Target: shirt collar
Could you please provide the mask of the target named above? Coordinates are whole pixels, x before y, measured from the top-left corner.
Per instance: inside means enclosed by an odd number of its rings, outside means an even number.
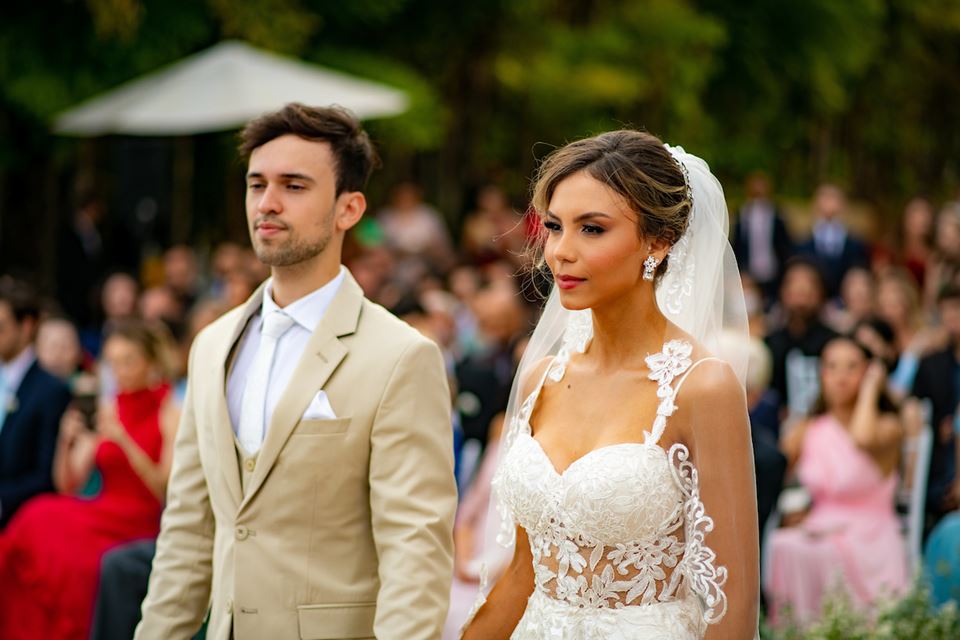
[[[345,277],[345,268],[341,265],[337,276],[318,289],[281,308],[272,298],[272,278],[266,283],[261,308],[261,318],[274,311],[282,310],[285,314],[289,316],[300,326],[312,333],[319,324],[325,313],[340,287]]]
[[[32,346],[28,346],[15,358],[1,367],[5,383],[8,393],[14,393],[18,390],[21,383],[27,372],[32,365],[35,359],[35,353]]]

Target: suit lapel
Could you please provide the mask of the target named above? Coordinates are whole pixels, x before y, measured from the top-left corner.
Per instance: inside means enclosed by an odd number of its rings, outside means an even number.
[[[216,361],[220,364],[216,368],[217,379],[215,387],[218,395],[215,409],[216,413],[213,425],[214,439],[221,470],[235,504],[240,506],[243,496],[240,479],[240,472],[235,444],[233,427],[227,406],[226,391],[226,384],[231,366],[238,350],[239,342],[250,319],[261,307],[265,284],[261,285],[245,303],[241,317],[234,327],[228,340],[223,343]]]
[[[363,300],[363,292],[348,271],[337,293],[309,341],[273,413],[254,471],[242,502],[241,508],[251,500],[270,472],[288,439],[316,392],[322,388],[347,354],[348,349],[339,338],[353,333],[356,329]]]

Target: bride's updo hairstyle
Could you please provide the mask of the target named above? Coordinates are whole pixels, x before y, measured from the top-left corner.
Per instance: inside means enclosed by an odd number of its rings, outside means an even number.
[[[552,152],[539,167],[533,188],[532,204],[538,215],[544,217],[556,187],[566,178],[582,170],[621,196],[638,218],[638,234],[647,240],[660,239],[672,246],[681,238],[687,227],[692,206],[684,172],[660,139],[648,133],[634,130],[617,130],[570,143]],[[537,267],[544,267],[542,252],[545,236],[541,235],[536,247]],[[658,267],[655,277],[660,278],[667,269],[669,259],[665,258]]]

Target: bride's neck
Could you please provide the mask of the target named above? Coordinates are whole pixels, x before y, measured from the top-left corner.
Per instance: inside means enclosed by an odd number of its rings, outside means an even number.
[[[644,361],[648,354],[659,352],[662,348],[667,328],[667,320],[657,306],[653,287],[640,287],[633,293],[608,304],[592,308],[593,336],[588,352],[600,370],[612,370],[624,368],[640,368],[645,366]]]

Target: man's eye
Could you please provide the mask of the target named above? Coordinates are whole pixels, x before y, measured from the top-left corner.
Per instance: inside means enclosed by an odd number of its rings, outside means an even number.
[[[248,185],[248,189],[251,190],[258,190],[264,187],[262,183],[249,183]]]
[[[306,188],[302,185],[296,184],[288,184],[287,186],[288,190],[296,191],[300,191]]]

